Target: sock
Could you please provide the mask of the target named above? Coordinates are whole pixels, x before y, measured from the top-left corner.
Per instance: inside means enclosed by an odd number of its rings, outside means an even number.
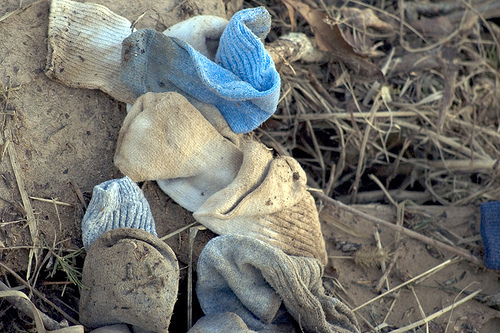
[[[217,50],[219,46],[219,40],[228,23],[226,19],[220,17],[208,15],[199,15],[178,23],[164,31],[163,34],[170,37],[175,37],[186,42],[196,50],[209,59],[214,61]]]
[[[275,112],[280,94],[280,79],[273,62],[260,39],[268,33],[270,24],[270,14],[262,7],[239,11],[227,25],[221,37],[214,62],[196,50],[186,42],[174,37],[168,37],[152,29],[145,29],[133,33],[123,41],[121,77],[137,96],[150,92],[176,91],[205,103],[212,104],[218,108],[233,131],[237,133],[249,132],[257,127]]]
[[[168,245],[150,233],[140,229],[119,228],[108,231],[103,234],[90,246],[83,266],[81,295],[79,307],[80,320],[87,328],[95,328],[117,324],[131,324],[133,332],[167,332],[177,297],[179,276],[178,262],[174,253]]]
[[[46,74],[49,78],[57,80],[69,86],[77,88],[99,89],[120,101],[128,103],[134,103],[136,97],[125,83],[120,79],[120,69],[122,41],[131,33],[131,23],[127,19],[112,12],[107,8],[98,4],[84,3],[67,0],[52,0],[50,11],[48,33],[48,50]]]
[[[130,228],[141,229],[157,236],[153,218],[149,204],[138,186],[128,177],[107,181],[94,187],[93,195],[82,221],[82,235],[84,246],[88,250],[90,246],[100,235],[109,230],[121,228]]]
[[[285,332],[294,331],[294,321],[306,332],[323,332],[356,333],[360,332],[355,315],[348,307],[335,297],[327,296],[322,285],[323,267],[315,258],[289,255],[278,248],[252,237],[237,235],[226,235],[214,238],[205,246],[199,258],[197,268],[198,278],[196,290],[200,305],[207,318],[196,323],[202,332],[203,325],[209,327],[215,324],[223,325],[237,322],[233,317],[240,318],[250,330],[261,332]],[[219,316],[230,312],[233,316]]]
[[[236,177],[242,160],[242,153],[234,143],[220,134],[186,98],[174,91],[160,94],[148,93],[139,98],[126,117],[119,134],[115,156],[115,163],[120,171],[135,181],[156,180],[165,193],[182,206],[191,211],[198,209],[206,199],[226,186]],[[214,121],[222,126],[220,122]]]

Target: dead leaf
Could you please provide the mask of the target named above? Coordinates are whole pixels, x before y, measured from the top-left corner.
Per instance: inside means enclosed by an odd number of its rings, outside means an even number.
[[[370,9],[366,9],[362,10],[357,8],[351,7],[343,7],[341,10],[342,14],[346,20],[346,23],[350,24],[354,27],[360,30],[364,30],[366,28],[372,28],[381,32],[385,33],[389,33],[395,30],[393,26],[389,23],[382,20]]]
[[[350,45],[343,38],[336,22],[324,12],[314,9],[299,1],[289,0],[282,0],[284,4],[292,7],[300,13],[306,20],[309,24],[315,36],[317,47],[321,50],[331,52],[333,56],[343,63],[358,76],[363,76],[366,80],[383,78],[381,71],[371,62],[364,56],[356,53]]]
[[[284,2],[286,3],[284,3],[288,11],[289,17],[290,17],[291,31],[293,32],[295,29],[296,23],[295,16],[295,12],[294,7],[290,5],[291,4]]]
[[[446,16],[440,16],[435,18],[430,18],[422,17],[418,20],[410,22],[412,26],[426,35],[431,36],[440,37],[447,36],[453,32],[456,28]]]

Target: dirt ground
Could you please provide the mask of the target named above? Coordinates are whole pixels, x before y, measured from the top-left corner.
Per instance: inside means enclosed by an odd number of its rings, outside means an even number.
[[[28,281],[77,322],[78,288],[70,282],[62,269],[54,273],[55,255],[64,256],[82,248],[80,223],[94,186],[104,181],[122,176],[112,162],[117,136],[126,113],[125,106],[100,91],[70,88],[49,79],[44,75],[47,52],[47,35],[49,0],[23,1],[21,11],[19,0],[3,0],[0,12],[0,116],[0,225],[1,263],[26,278],[33,232],[39,249]],[[331,258],[324,277],[325,285],[353,309],[378,295],[373,289],[383,275],[382,267],[394,263],[382,290],[390,289],[452,258],[452,254],[384,228],[318,201],[328,252]],[[454,261],[425,279],[355,310],[364,333],[378,327],[385,332],[416,322],[448,306],[476,290],[482,290],[476,297],[416,329],[420,332],[500,332],[500,306],[490,298],[500,292],[499,274],[475,266],[464,260]],[[439,240],[454,239],[458,245],[460,239],[475,239],[463,247],[478,257],[482,256],[479,232],[479,207],[477,203],[460,207],[450,207],[431,205],[405,208],[404,216],[406,226],[426,223],[422,232]],[[226,8],[238,8],[239,4],[232,1],[175,0],[164,2],[149,1],[93,0],[132,21],[147,12],[136,27],[163,29],[194,15],[207,14],[226,16]],[[195,222],[190,214],[167,197],[154,182],[146,182],[141,185],[152,208],[159,236],[165,236]],[[31,320],[11,307],[6,301],[0,300],[0,332],[23,332],[32,329]],[[183,280],[189,263],[188,228],[165,240],[179,256]],[[374,248],[377,229],[388,260],[381,265],[365,259],[365,263],[353,260],[356,248]],[[397,220],[396,207],[384,203],[352,206],[371,215],[393,222]],[[32,298],[40,309],[59,321],[64,317],[39,297]],[[201,231],[195,240],[194,263],[205,242],[215,235],[207,231]],[[16,287],[21,284],[3,266],[1,280]],[[82,264],[83,254],[67,260],[78,269]],[[172,332],[183,331],[180,327],[173,326]],[[262,3],[250,2],[246,6],[254,6]],[[185,311],[179,306],[177,312]]]

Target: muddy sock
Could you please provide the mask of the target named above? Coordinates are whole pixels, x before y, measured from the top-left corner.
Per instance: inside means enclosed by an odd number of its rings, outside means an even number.
[[[240,137],[240,141],[232,141],[220,134],[187,99],[176,93],[171,92],[159,94],[148,93],[140,97],[125,119],[119,135],[115,157],[115,163],[123,173],[135,181],[156,180],[164,192],[183,207],[193,212],[195,219],[220,235],[235,234],[252,236],[279,248],[291,255],[299,255],[317,258],[323,265],[327,262],[325,244],[314,199],[306,190],[306,174],[295,159],[284,156],[273,157],[272,152],[262,144],[251,139]]]
[[[128,177],[123,178],[107,181],[94,187],[93,195],[82,221],[82,236],[84,245],[87,250],[90,246],[100,235],[109,230],[121,228],[130,228],[141,229],[157,236],[154,222],[150,207],[140,188]]]
[[[179,204],[190,211],[196,210],[209,197],[226,186],[236,177],[242,157],[242,153],[234,143],[221,135],[185,97],[173,92],[159,94],[147,93],[139,98],[125,119],[119,135],[115,157],[115,163],[122,172],[136,181],[157,180],[163,190]]]
[[[110,325],[121,324],[132,325],[132,332],[150,332],[167,333],[175,303],[177,299],[179,272],[178,263],[174,253],[165,243],[150,233],[140,229],[121,228],[108,231],[103,234],[93,242],[88,251],[84,262],[80,303],[79,308],[80,320],[87,328],[96,328]]]

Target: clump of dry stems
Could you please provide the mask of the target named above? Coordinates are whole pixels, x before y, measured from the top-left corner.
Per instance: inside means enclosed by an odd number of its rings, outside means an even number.
[[[318,10],[324,10],[334,18],[345,38],[355,49],[364,51],[385,75],[383,80],[372,80],[357,76],[355,72],[338,62],[315,64],[294,63],[281,65],[279,69],[283,80],[281,102],[278,111],[261,133],[263,141],[278,151],[295,157],[306,168],[311,186],[322,189],[324,193],[350,203],[379,202],[385,199],[384,193],[368,176],[373,175],[380,179],[385,189],[401,198],[410,198],[417,204],[430,203],[446,205],[470,205],[500,198],[499,173],[500,139],[500,99],[499,48],[500,27],[484,18],[494,16],[500,6],[481,12],[471,9],[465,2],[441,9],[440,16],[431,12],[432,6],[404,2],[376,2],[372,5],[356,1],[318,1]],[[266,2],[276,16],[274,26],[279,26],[282,34],[290,31],[290,17],[281,2]],[[296,14],[297,30],[313,35],[303,18]],[[370,23],[367,18],[373,16],[384,22],[385,27]]]

